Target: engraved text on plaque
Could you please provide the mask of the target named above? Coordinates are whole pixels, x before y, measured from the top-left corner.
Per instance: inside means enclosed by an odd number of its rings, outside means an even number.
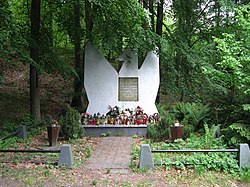
[[[119,87],[118,100],[121,101],[138,101],[138,77],[119,77]]]

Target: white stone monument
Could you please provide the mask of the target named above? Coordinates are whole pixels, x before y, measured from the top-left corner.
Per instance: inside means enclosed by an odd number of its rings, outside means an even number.
[[[153,52],[149,52],[146,57],[140,69],[138,69],[138,56],[130,50],[125,50],[123,54],[119,57],[119,61],[123,61],[123,65],[118,73],[109,62],[102,56],[98,50],[93,47],[91,43],[87,43],[85,50],[84,84],[89,102],[87,113],[93,114],[98,113],[105,114],[109,111],[108,106],[118,106],[122,110],[129,108],[134,110],[138,106],[142,107],[145,113],[150,115],[158,112],[155,103],[156,98],[159,86],[159,57]]]

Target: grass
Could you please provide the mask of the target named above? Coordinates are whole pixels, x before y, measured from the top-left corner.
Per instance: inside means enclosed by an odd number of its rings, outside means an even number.
[[[132,157],[137,159],[137,162],[133,162],[131,174],[121,175],[117,174],[113,174],[107,169],[92,176],[88,178],[83,178],[90,174],[88,170],[84,171],[84,164],[83,160],[86,161],[89,153],[93,151],[93,147],[98,140],[85,138],[68,142],[60,142],[63,143],[71,143],[74,155],[74,166],[71,168],[59,167],[51,163],[35,165],[27,162],[36,158],[36,157],[40,158],[40,154],[24,155],[19,154],[13,155],[17,162],[4,163],[0,161],[0,177],[10,180],[14,180],[26,186],[43,186],[49,183],[45,182],[53,182],[49,185],[55,185],[54,180],[58,186],[63,186],[66,184],[75,186],[77,181],[84,181],[86,184],[81,186],[109,186],[114,184],[114,179],[117,186],[127,186],[146,187],[167,185],[178,186],[211,186],[212,183],[215,186],[236,186],[240,184],[243,186],[248,183],[239,183],[239,179],[247,182],[249,175],[249,170],[242,172],[241,176],[237,175],[227,174],[222,172],[210,171],[198,166],[193,169],[168,169],[158,165],[155,170],[139,169],[137,168],[138,156]],[[17,142],[15,146],[21,148],[25,146],[27,148],[34,148],[32,140],[26,143],[21,143]],[[50,160],[58,158],[58,155],[54,154],[48,154],[46,159]],[[4,154],[0,154],[1,158],[9,159],[8,155]],[[132,154],[139,154],[137,148]],[[40,137],[40,141],[45,140]]]
[[[124,187],[132,187],[132,183],[128,182],[129,181],[125,181],[121,183],[121,186]]]
[[[144,180],[140,182],[137,186],[138,187],[149,187],[153,186],[153,181],[148,180]]]
[[[194,170],[184,170],[186,171],[179,170],[175,170],[173,173],[173,170],[167,170],[166,172],[167,174],[165,178],[166,182],[170,184],[175,184],[177,183],[186,185],[191,186],[209,186],[212,184],[215,186],[224,186],[226,187],[231,186],[238,183],[237,178],[231,175],[220,172],[209,171],[203,172],[198,172]]]
[[[93,180],[92,183],[92,185],[97,185],[97,180]]]
[[[58,176],[65,178],[70,181],[71,172],[76,169],[83,164],[86,160],[86,155],[92,152],[92,147],[95,143],[94,141],[90,143],[83,139],[75,140],[72,146],[74,159],[74,164],[72,168],[59,167],[53,164],[58,161],[59,155],[55,153],[48,153],[44,154],[40,153],[0,153],[0,177],[3,177],[7,179],[13,179],[22,183],[28,186],[33,185],[42,184],[50,178]],[[10,149],[37,149],[39,146],[44,145],[46,149],[46,144],[48,144],[43,136],[46,136],[46,133],[38,137],[39,140],[33,138],[28,141],[17,141],[9,143]],[[33,162],[37,162],[39,164],[33,164]],[[88,153],[85,152],[87,147]],[[45,160],[46,164],[42,164]],[[63,143],[70,143],[68,142],[60,142]],[[38,144],[34,144],[35,141]]]

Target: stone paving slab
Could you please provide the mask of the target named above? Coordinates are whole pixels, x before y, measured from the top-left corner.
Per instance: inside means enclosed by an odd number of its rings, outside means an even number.
[[[103,137],[101,141],[96,147],[90,159],[87,161],[86,166],[87,168],[96,169],[114,169],[118,170],[123,169],[129,169],[130,161],[131,163],[131,151],[132,147],[133,139],[132,137]]]

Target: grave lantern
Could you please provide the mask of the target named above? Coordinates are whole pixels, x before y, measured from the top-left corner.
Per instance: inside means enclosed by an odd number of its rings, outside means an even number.
[[[48,135],[49,146],[53,146],[52,147],[57,145],[58,135],[59,137],[60,126],[55,122],[56,121],[52,122],[52,117],[49,115],[48,115],[44,118],[46,119],[46,123],[47,127]]]
[[[172,140],[174,140],[180,138],[182,138],[182,131],[183,125],[180,124],[178,120],[177,121],[176,120],[171,128],[171,130]]]

